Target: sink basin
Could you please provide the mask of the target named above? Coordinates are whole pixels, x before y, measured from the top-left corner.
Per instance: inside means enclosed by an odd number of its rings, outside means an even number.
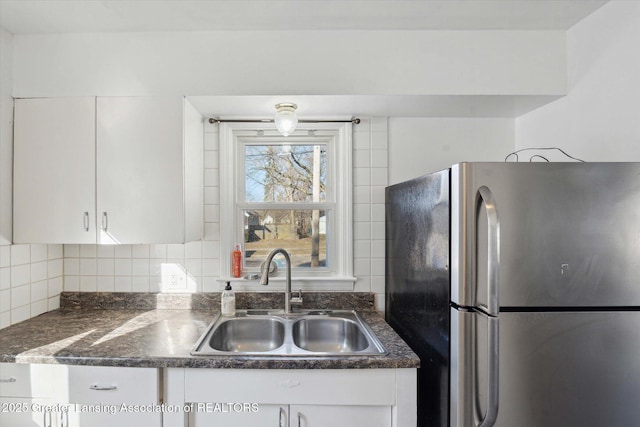
[[[292,337],[295,345],[302,349],[315,352],[330,353],[346,353],[359,352],[365,350],[369,345],[367,338],[358,324],[350,319],[332,317],[326,318],[308,317],[299,320],[294,323],[292,329]]]
[[[321,356],[380,355],[387,353],[376,336],[355,311],[333,310],[331,311],[309,311],[284,314],[278,311],[238,311],[234,317],[217,317],[198,341],[192,351],[192,355],[202,356],[221,355],[278,357],[283,356],[304,356],[308,357]]]
[[[284,323],[277,319],[233,318],[222,322],[213,332],[209,341],[210,347],[218,351],[231,352],[264,352],[273,350],[283,345],[284,341]]]

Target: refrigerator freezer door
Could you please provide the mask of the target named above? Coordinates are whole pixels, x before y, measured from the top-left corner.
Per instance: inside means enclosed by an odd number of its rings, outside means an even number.
[[[499,297],[501,307],[577,307],[640,306],[640,196],[640,163],[462,163],[451,167],[451,198],[452,220],[451,231],[452,301],[458,305],[472,307],[489,305],[486,241],[481,240],[487,236],[487,220],[484,199],[478,195],[483,187],[489,190],[497,207],[500,240]]]

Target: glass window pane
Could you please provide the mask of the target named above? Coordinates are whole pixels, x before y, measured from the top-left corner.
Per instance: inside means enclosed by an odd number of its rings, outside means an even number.
[[[284,248],[289,253],[291,258],[292,268],[310,268],[327,267],[327,212],[322,210],[244,210],[245,267],[251,269],[258,269],[265,260],[271,250],[278,248]],[[284,258],[278,255],[274,260],[280,269],[285,268]]]
[[[245,145],[245,201],[250,202],[324,202],[326,198],[326,174],[327,164],[326,145]]]

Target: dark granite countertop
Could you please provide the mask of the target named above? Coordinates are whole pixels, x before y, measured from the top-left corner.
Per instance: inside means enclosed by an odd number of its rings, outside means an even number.
[[[305,294],[305,306],[312,308],[355,309],[369,325],[388,352],[386,355],[306,358],[298,357],[196,356],[190,355],[191,349],[218,313],[220,293],[190,295],[148,294],[62,293],[61,308],[0,330],[0,362],[27,363],[47,363],[79,365],[141,367],[235,368],[256,369],[337,369],[370,368],[418,368],[419,359],[372,307],[372,297],[367,294],[325,294]],[[237,298],[238,308],[268,308],[279,307],[280,294],[239,294]]]

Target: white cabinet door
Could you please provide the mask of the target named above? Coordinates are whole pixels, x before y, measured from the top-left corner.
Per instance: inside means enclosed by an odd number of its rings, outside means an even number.
[[[196,110],[181,97],[85,97],[71,98],[16,99],[15,106],[14,191],[14,243],[181,243],[201,239],[203,228],[203,119]]]
[[[66,427],[67,414],[62,412],[55,412],[50,409],[61,407],[52,401],[42,399],[20,398],[12,398],[0,397],[0,426],[21,427]]]
[[[0,426],[25,427],[43,426],[48,427],[67,427],[68,410],[67,399],[68,395],[67,378],[67,368],[63,365],[0,363]]]
[[[95,243],[96,236],[95,219],[95,98],[83,97],[79,98],[49,98],[15,99],[14,144],[13,239],[15,243]]]
[[[99,243],[167,243],[184,241],[183,191],[184,187],[183,170],[184,166],[183,145],[183,98],[133,97],[98,97],[97,102],[97,211],[100,230],[98,239]]]
[[[195,403],[191,405],[193,409],[190,414],[189,423],[189,427],[200,427],[204,426],[227,427],[288,427],[288,416],[287,405],[262,404],[224,403]]]
[[[352,427],[356,426],[379,427],[392,427],[392,410],[391,406],[360,406],[324,405],[292,405],[290,408],[290,427]]]

